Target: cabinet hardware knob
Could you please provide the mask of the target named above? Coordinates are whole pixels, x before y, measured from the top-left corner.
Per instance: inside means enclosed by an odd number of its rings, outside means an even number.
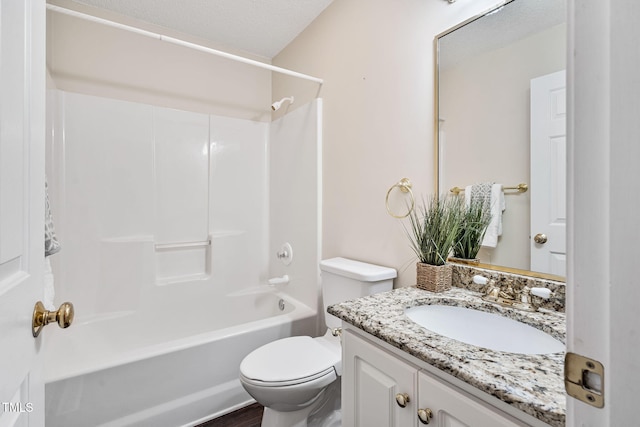
[[[419,409],[418,412],[418,417],[422,424],[429,424],[432,418],[433,418],[433,414],[431,409],[427,408],[428,409]]]
[[[535,235],[534,238],[535,243],[542,244],[546,243],[547,241],[547,237],[546,235],[542,233],[539,233]]]
[[[403,408],[410,402],[410,398],[408,394],[406,393],[399,393],[394,397],[396,397],[396,401],[399,406]]]

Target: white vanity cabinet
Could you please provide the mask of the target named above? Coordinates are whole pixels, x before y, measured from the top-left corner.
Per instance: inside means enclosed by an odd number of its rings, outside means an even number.
[[[527,425],[519,421],[481,401],[427,373],[421,371],[418,375],[418,405],[419,417],[427,418],[426,412],[431,414],[430,425],[438,427],[510,427]],[[420,421],[417,425],[428,424]]]
[[[350,331],[343,331],[342,420],[343,427],[362,427],[407,426],[416,425],[417,402],[417,389],[418,371],[417,367],[407,363],[359,337]]]
[[[528,425],[520,421],[425,371],[419,367],[390,352],[373,342],[348,329],[344,329],[343,336],[342,414],[344,427],[394,427],[414,426],[419,427],[427,424],[438,427],[511,427]]]

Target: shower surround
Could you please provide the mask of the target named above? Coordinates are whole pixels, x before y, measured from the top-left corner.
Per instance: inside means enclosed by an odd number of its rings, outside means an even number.
[[[47,425],[191,425],[230,411],[251,401],[236,379],[241,357],[268,341],[294,334],[317,334],[318,323],[320,235],[321,103],[318,99],[270,123],[196,113],[53,90],[48,103],[50,136],[47,146],[47,168],[54,218],[63,249],[52,260],[56,284],[56,302],[73,301],[77,318],[71,328],[46,334]],[[285,241],[294,247],[294,261],[285,267],[275,255]],[[267,286],[267,279],[286,274],[291,278],[289,285]],[[166,381],[171,376],[181,377],[178,381]]]

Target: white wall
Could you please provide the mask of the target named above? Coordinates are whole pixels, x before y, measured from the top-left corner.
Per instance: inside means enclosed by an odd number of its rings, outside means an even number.
[[[53,82],[58,89],[198,112],[262,121],[270,121],[271,89],[271,72],[124,31],[54,12],[47,11],[47,66]],[[245,52],[238,52],[159,27],[66,0],[55,0],[51,3],[103,18],[174,37],[209,47],[247,56]],[[252,57],[267,63],[269,59]]]
[[[341,0],[332,3],[312,24],[273,60],[273,64],[323,78],[325,82],[322,87],[282,76],[273,76],[273,99],[291,95],[302,101],[321,95],[324,104],[323,145],[323,258],[343,256],[397,268],[400,274],[395,287],[415,284],[415,257],[411,251],[400,222],[387,214],[385,207],[385,196],[389,187],[404,177],[412,179],[417,200],[434,192],[434,64],[433,37],[454,25],[499,3],[494,0],[459,0],[452,4],[442,0]]]

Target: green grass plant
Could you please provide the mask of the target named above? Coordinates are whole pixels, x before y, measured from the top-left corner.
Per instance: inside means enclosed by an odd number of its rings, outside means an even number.
[[[453,252],[455,257],[463,259],[475,259],[480,249],[486,231],[492,217],[489,209],[487,205],[481,201],[477,200],[472,200],[469,206],[464,208],[462,216],[462,223],[457,235],[456,242],[453,247]]]
[[[448,257],[457,241],[463,219],[464,207],[464,201],[460,197],[447,195],[439,196],[434,196],[422,201],[422,205],[412,210],[409,216],[410,228],[405,230],[410,241],[410,246],[417,256],[420,262],[432,265],[444,265]]]

